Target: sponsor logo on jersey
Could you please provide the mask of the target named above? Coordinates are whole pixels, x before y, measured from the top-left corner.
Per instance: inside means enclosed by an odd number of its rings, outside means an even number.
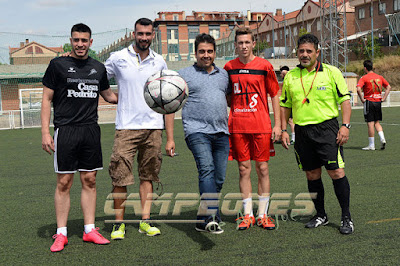
[[[76,72],[74,68],[75,67],[69,67],[68,72],[71,73],[75,73]]]
[[[251,72],[248,70],[244,69],[240,69],[239,72],[239,74],[248,74]]]
[[[317,87],[317,90],[324,90],[325,92],[326,88],[325,86],[320,86],[322,87]]]
[[[91,69],[89,74],[87,75],[89,76],[97,73],[97,72],[94,68],[92,69]]]
[[[68,92],[67,97],[72,98],[70,97],[79,98],[97,98],[98,86],[96,85],[89,85],[83,82],[79,82],[81,83],[78,83],[77,87],[79,91],[73,90],[74,89],[69,89]]]
[[[236,108],[235,107],[234,112],[239,113],[244,113],[257,112],[257,109],[255,108],[250,108],[252,109],[248,108],[239,109],[241,108]]]

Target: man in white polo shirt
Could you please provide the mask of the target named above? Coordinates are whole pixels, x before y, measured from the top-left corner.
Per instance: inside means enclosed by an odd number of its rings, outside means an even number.
[[[116,221],[121,221],[114,224],[111,239],[123,239],[125,234],[125,225],[123,221],[125,208],[122,206],[126,198],[127,186],[134,183],[132,171],[132,165],[135,156],[138,152],[138,175],[140,182],[139,188],[142,210],[142,220],[139,226],[139,232],[152,236],[159,235],[161,230],[149,223],[151,206],[151,194],[153,190],[153,182],[159,182],[158,174],[160,170],[162,158],[161,152],[162,138],[162,131],[164,127],[164,117],[150,109],[145,102],[143,92],[146,81],[151,75],[160,70],[167,69],[167,65],[162,57],[149,48],[155,35],[152,21],[146,18],[141,18],[135,22],[134,38],[135,44],[112,54],[105,64],[109,80],[114,77],[118,85],[118,105],[117,110],[115,139],[109,167],[109,171],[112,181],[114,197],[114,208],[116,212]],[[167,135],[166,151],[168,155],[173,156],[175,148],[173,137],[174,114],[165,116],[165,127]]]

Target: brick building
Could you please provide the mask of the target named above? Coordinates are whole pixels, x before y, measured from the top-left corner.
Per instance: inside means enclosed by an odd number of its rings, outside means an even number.
[[[355,19],[356,29],[360,36],[370,34],[373,28],[375,38],[379,36],[381,44],[385,46],[396,45],[398,44],[397,39],[392,36],[400,34],[400,26],[398,22],[400,17],[400,0],[382,0],[378,1],[364,0],[350,0],[350,4],[355,8]]]
[[[159,17],[155,19],[154,23],[155,27],[156,37],[153,42],[153,49],[164,57],[167,61],[188,60],[195,60],[194,49],[194,45],[195,37],[201,33],[207,33],[211,35],[216,39],[228,37],[236,25],[243,25],[249,22],[262,21],[267,13],[263,12],[248,12],[246,17],[238,12],[202,12],[192,11],[192,15],[186,16],[184,11],[178,11],[176,12],[158,12]]]
[[[269,13],[261,23],[258,29],[259,40],[267,42],[270,47],[276,47],[274,56],[284,56],[286,47],[286,54],[290,55],[296,47],[297,40],[301,32],[305,32],[312,33],[321,40],[325,30],[321,22],[322,15],[321,2],[317,1],[307,0],[301,9],[285,14],[281,9],[277,9],[275,14]],[[346,14],[346,26],[347,36],[355,34],[356,30],[354,18],[354,9],[347,0],[345,9],[338,5],[337,9],[345,10]],[[338,19],[338,27],[343,29],[344,25],[342,20]]]
[[[47,47],[41,44],[34,42],[29,42],[29,39],[26,39],[25,42],[21,42],[19,47],[15,48],[9,47],[10,65],[37,64],[49,64],[50,61],[64,51],[62,46],[58,47]]]

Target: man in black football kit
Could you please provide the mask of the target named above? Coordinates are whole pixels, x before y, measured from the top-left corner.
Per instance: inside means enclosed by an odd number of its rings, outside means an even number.
[[[100,234],[94,224],[96,204],[96,171],[102,169],[102,157],[100,139],[100,128],[97,123],[98,117],[97,111],[99,94],[108,102],[117,104],[117,97],[110,89],[104,65],[88,56],[88,52],[92,42],[90,28],[84,24],[77,24],[72,27],[70,40],[72,48],[71,56],[55,58],[50,62],[43,79],[44,86],[41,112],[42,130],[42,148],[49,153],[54,152],[54,167],[57,174],[57,184],[55,194],[55,206],[57,222],[57,233],[53,236],[55,240],[50,249],[53,252],[61,251],[68,242],[67,237],[67,223],[70,206],[70,189],[72,185],[74,173],[79,171],[82,185],[81,203],[84,219],[84,226],[83,241],[99,244],[106,244],[110,242]],[[54,141],[50,133],[49,127],[51,112],[51,103],[53,103],[54,113]]]

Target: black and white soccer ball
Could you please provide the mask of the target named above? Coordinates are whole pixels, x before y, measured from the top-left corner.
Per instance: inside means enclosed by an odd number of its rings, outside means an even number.
[[[181,109],[185,103],[187,99],[189,94],[189,90],[187,85],[185,81],[176,71],[170,70],[162,70],[157,72],[148,78],[144,88],[144,98],[148,106],[153,110],[161,114],[169,114],[174,113]]]

